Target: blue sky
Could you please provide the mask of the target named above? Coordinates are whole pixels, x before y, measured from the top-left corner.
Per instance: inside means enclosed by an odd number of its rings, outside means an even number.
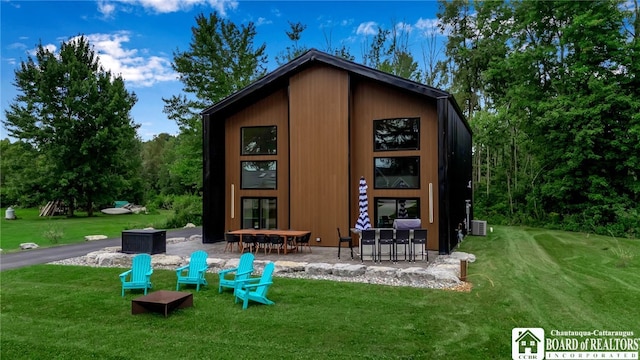
[[[78,35],[86,35],[97,52],[104,67],[123,76],[127,88],[139,97],[132,111],[133,120],[140,125],[139,135],[145,141],[160,133],[178,134],[177,125],[162,112],[164,104],[162,100],[181,93],[182,87],[171,67],[174,51],[188,49],[196,16],[201,13],[206,15],[215,11],[237,24],[255,23],[257,27],[256,44],[266,43],[269,72],[277,67],[275,57],[291,44],[284,32],[289,29],[288,21],[308,25],[299,44],[324,50],[328,47],[328,39],[333,47],[347,46],[358,62],[379,26],[389,30],[394,24],[408,35],[410,49],[421,63],[422,53],[435,29],[438,6],[436,1],[257,1],[213,0],[25,1],[0,0],[0,37],[1,73],[0,118],[5,120],[5,110],[18,93],[13,85],[15,69],[33,52],[39,42],[53,50],[60,48],[60,43]],[[7,138],[6,130],[1,128],[0,138]]]

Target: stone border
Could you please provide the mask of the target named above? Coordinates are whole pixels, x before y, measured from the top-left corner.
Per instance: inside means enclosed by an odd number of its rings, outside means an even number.
[[[274,276],[278,277],[299,278],[338,281],[366,283],[384,285],[444,289],[459,287],[463,282],[459,280],[460,272],[460,260],[475,261],[475,255],[459,252],[455,252],[450,255],[440,255],[426,267],[395,268],[386,266],[337,263],[333,264],[320,262],[316,263],[285,261],[276,260]],[[89,253],[85,256],[52,262],[51,264],[76,265],[98,267],[114,267],[127,268],[131,267],[132,258],[137,254],[126,254],[120,252],[121,246],[116,246]],[[156,254],[151,256],[153,268],[173,270],[180,266],[188,264],[190,258],[174,255]],[[239,259],[223,259],[210,257],[206,260],[209,266],[208,273],[216,273],[223,269],[237,267]],[[271,261],[263,260],[254,260],[256,273],[261,273],[265,265]]]

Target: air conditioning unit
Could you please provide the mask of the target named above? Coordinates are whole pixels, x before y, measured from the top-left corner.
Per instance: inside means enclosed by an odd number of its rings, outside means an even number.
[[[478,220],[472,220],[471,223],[471,233],[472,235],[481,236],[486,236],[487,227],[487,223],[486,221]]]

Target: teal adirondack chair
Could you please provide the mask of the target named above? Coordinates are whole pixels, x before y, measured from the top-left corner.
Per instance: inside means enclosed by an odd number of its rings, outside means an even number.
[[[144,294],[147,295],[147,290],[151,288],[152,286],[150,279],[153,272],[151,264],[151,256],[148,254],[137,254],[132,261],[132,268],[129,270],[124,272],[119,275],[122,283],[122,297],[124,297],[125,289],[144,289]]]
[[[208,253],[202,250],[199,250],[192,253],[190,259],[189,264],[176,269],[177,280],[176,291],[180,289],[180,284],[188,284],[195,285],[198,292],[201,285],[205,286],[208,285],[205,276],[208,266],[207,261]]]
[[[226,269],[218,272],[219,276],[219,291],[221,294],[224,288],[228,288],[235,289],[236,281],[245,279],[250,277],[250,276],[253,271],[254,254],[250,253],[244,253],[240,258],[239,263],[237,268]],[[227,274],[231,275],[231,274],[235,273],[233,279],[229,278],[225,278]]]
[[[249,300],[267,305],[272,305],[275,303],[266,297],[269,288],[272,284],[272,275],[274,271],[275,265],[272,261],[266,265],[260,278],[249,278],[237,281],[235,291],[235,303],[238,303],[239,299],[243,301],[243,309],[247,309]]]

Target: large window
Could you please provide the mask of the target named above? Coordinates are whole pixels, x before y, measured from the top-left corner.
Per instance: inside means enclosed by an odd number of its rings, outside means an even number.
[[[277,161],[241,161],[241,189],[277,189]]]
[[[374,120],[374,151],[403,150],[415,150],[419,149],[420,130],[419,127],[420,118],[395,118],[391,119]]]
[[[415,198],[375,198],[375,205],[376,203],[375,211],[376,227],[392,227],[394,219],[413,219],[420,218],[420,212],[419,199]]]
[[[257,127],[245,127],[241,128],[241,155],[273,155],[277,153],[277,130],[276,126],[261,126]]]
[[[277,213],[276,198],[242,198],[242,228],[269,229],[273,229],[277,228]]]
[[[383,189],[387,188],[398,189],[406,188],[415,189],[419,188],[420,181],[419,176],[420,170],[419,157],[414,156],[412,157],[378,157],[374,158],[374,188],[378,188]]]

